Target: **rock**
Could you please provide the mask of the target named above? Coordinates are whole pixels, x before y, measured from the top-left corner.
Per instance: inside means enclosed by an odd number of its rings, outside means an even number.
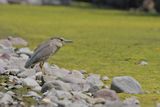
[[[89,96],[80,92],[72,92],[73,97],[72,100],[74,102],[79,101],[83,101],[83,100],[87,103],[91,104],[95,104],[95,101],[97,100],[95,100]]]
[[[90,85],[86,83],[77,83],[79,84],[72,83],[71,86],[73,91],[80,92],[86,92],[90,89]]]
[[[54,88],[58,90],[71,91],[72,90],[70,84],[68,83],[63,83],[65,82],[58,80],[56,80],[51,82],[45,83],[42,87],[41,93],[42,91],[43,93],[46,92],[46,91],[51,89]]]
[[[17,85],[22,84],[22,80],[15,76],[10,75],[9,78],[9,80],[12,84]]]
[[[59,100],[56,102],[58,105],[58,107],[71,107],[69,106],[72,102],[70,100],[66,99],[61,99],[63,100]]]
[[[24,79],[23,78],[22,83],[27,86],[36,91],[40,91],[41,89],[41,87],[39,85],[34,79],[28,77]]]
[[[64,98],[71,99],[72,97],[72,96],[69,92],[60,90],[56,90],[55,92],[58,99],[66,99]]]
[[[10,60],[10,55],[7,53],[3,53],[0,57],[1,59],[6,60],[4,59]]]
[[[8,74],[14,75],[14,76],[21,72],[23,72],[19,69],[8,69],[5,71],[9,73]]]
[[[73,70],[73,71],[69,73],[69,75],[74,77],[77,78],[83,79],[84,77],[84,76],[81,72],[77,70]]]
[[[89,106],[85,101],[81,100],[74,102],[70,104],[68,104],[70,105],[66,107],[89,107]]]
[[[0,65],[0,75],[4,74],[8,73],[7,72],[4,67]]]
[[[28,45],[27,41],[26,41],[23,39],[19,37],[14,37],[10,36],[7,38],[12,44],[13,45],[18,45],[27,46]]]
[[[105,104],[105,102],[106,100],[102,98],[94,98],[93,100],[95,101],[93,101],[94,103],[92,104],[96,105],[97,104]]]
[[[43,98],[42,101],[43,103],[38,106],[35,107],[58,107],[58,104],[53,102],[48,98]]]
[[[89,75],[86,79],[86,80],[90,85],[91,83],[92,88],[94,86],[101,87],[105,85],[103,83],[100,79],[100,75],[94,74]]]
[[[32,51],[27,47],[23,48],[18,49],[18,51],[16,52],[21,53],[25,53],[32,54],[34,52]]]
[[[61,69],[56,67],[50,66],[48,65],[50,64],[45,63],[44,65],[45,71],[46,69],[47,74],[52,75],[58,78],[62,78],[69,74],[70,71],[69,71],[65,69]]]
[[[0,74],[3,75],[1,74],[6,74],[7,73],[6,69],[7,65],[1,58],[0,61]]]
[[[131,98],[126,98],[123,102],[125,106],[126,107],[126,106],[129,107],[140,107],[140,103],[138,99],[135,97],[129,97]]]
[[[141,86],[138,81],[137,82],[134,78],[127,76],[122,76],[118,77],[114,77],[111,85],[111,89],[114,90],[119,93],[123,92],[133,94],[137,94],[142,93],[142,89]]]
[[[26,60],[28,60],[29,56],[30,58],[33,53],[28,47],[24,47],[26,48],[21,48],[16,51],[17,54],[21,57]]]
[[[32,97],[38,99],[42,98],[41,97],[40,95],[33,91],[29,91],[26,95],[23,95],[23,97]]]
[[[160,103],[158,103],[157,102],[156,107],[160,107]]]
[[[109,79],[109,77],[105,76],[103,76],[102,79],[104,81],[108,81]]]
[[[19,57],[13,56],[12,56],[8,62],[7,60],[7,66],[8,64],[7,69],[17,69],[24,70],[25,69],[24,66],[27,60],[24,59]]]
[[[100,88],[96,86],[94,86],[90,88],[89,89],[88,91],[93,94],[94,93],[96,93]]]
[[[8,47],[12,47],[12,44],[9,40],[5,39],[1,39],[0,42],[1,46],[4,48]]]
[[[46,83],[51,82],[57,79],[57,77],[50,75],[43,75],[44,82]],[[39,78],[43,76],[41,75],[39,75]]]
[[[118,101],[112,101],[106,100],[105,105],[105,107],[127,107],[125,106],[124,105],[122,102]]]
[[[139,64],[140,65],[144,66],[149,64],[148,63],[147,61],[140,61]]]
[[[86,81],[83,79],[74,77],[73,75],[68,75],[60,79],[63,81],[69,83],[80,84],[84,84]]]
[[[6,93],[3,94],[3,96],[1,92],[2,97],[0,99],[0,105],[4,104],[5,105],[12,104],[13,102],[12,96],[10,94]]]
[[[92,107],[107,107],[102,104],[96,104]]]
[[[36,71],[33,69],[26,69],[26,70],[18,74],[17,76],[21,78],[31,77],[36,76]]]
[[[115,91],[108,89],[100,89],[102,90],[98,90],[93,96],[97,98],[104,98],[106,100],[114,101],[119,100],[119,99]]]

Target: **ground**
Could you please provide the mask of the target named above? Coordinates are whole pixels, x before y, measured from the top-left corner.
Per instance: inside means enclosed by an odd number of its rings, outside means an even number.
[[[149,92],[149,94],[134,95],[137,96],[141,103],[142,107],[154,107],[155,103],[160,101],[160,84],[159,86],[160,76],[159,77],[160,68],[160,19],[158,15],[141,13],[126,11],[121,11],[106,9],[98,9],[91,7],[78,7],[70,6],[72,7],[54,6],[43,6],[45,7],[37,6],[0,5],[0,34],[1,38],[12,35],[20,36],[28,40],[30,49],[33,49],[41,42],[53,36],[62,36],[66,38],[74,41],[74,43],[64,47],[53,57],[48,61],[52,64],[55,64],[62,67],[72,70],[72,69],[85,70],[90,73],[96,73],[109,76],[111,79],[115,76],[119,76],[128,75],[133,77],[139,81],[142,86],[144,90]],[[148,62],[148,65],[144,66],[137,64],[140,60],[144,60]],[[133,95],[123,94],[119,94],[120,97],[123,98]],[[109,84],[110,82],[105,84]]]

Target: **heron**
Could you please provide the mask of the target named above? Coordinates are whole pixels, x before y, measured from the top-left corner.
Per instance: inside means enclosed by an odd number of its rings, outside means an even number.
[[[39,64],[39,65],[42,71],[42,74],[45,75],[45,71],[43,69],[44,62],[46,62],[49,58],[49,57],[53,55],[63,46],[67,43],[72,43],[72,41],[71,40],[67,40],[61,37],[53,37],[48,40],[39,45],[38,46],[34,51],[34,52],[27,61],[25,65],[25,68],[33,68],[38,62]]]

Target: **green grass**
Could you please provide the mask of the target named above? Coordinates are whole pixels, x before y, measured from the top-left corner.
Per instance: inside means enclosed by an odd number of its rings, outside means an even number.
[[[97,73],[102,75],[106,75],[110,77],[126,75],[132,76],[140,82],[144,90],[150,91],[153,94],[148,94],[136,95],[141,102],[143,107],[154,107],[154,104],[159,101],[160,103],[160,95],[153,92],[160,91],[160,27],[160,20],[159,16],[155,15],[148,15],[141,13],[135,13],[123,11],[111,10],[99,9],[95,9],[91,7],[87,8],[75,7],[63,7],[59,6],[51,7],[43,6],[45,7],[35,6],[0,5],[0,33],[1,37],[12,35],[21,36],[28,40],[29,46],[33,49],[41,42],[53,36],[60,35],[66,38],[71,39],[75,42],[74,43],[64,47],[53,57],[49,61],[53,64],[69,69],[76,69],[80,70],[83,69],[90,73]],[[147,60],[149,64],[146,66],[141,66],[135,63],[141,60]],[[125,94],[119,94],[123,98],[131,95]]]

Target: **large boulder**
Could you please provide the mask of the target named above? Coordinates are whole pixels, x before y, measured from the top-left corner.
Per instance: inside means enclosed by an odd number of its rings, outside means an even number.
[[[111,89],[114,90],[119,93],[123,92],[133,94],[137,94],[142,93],[142,89],[141,86],[138,81],[137,82],[134,78],[127,76],[122,76],[118,77],[114,77],[111,85]]]

